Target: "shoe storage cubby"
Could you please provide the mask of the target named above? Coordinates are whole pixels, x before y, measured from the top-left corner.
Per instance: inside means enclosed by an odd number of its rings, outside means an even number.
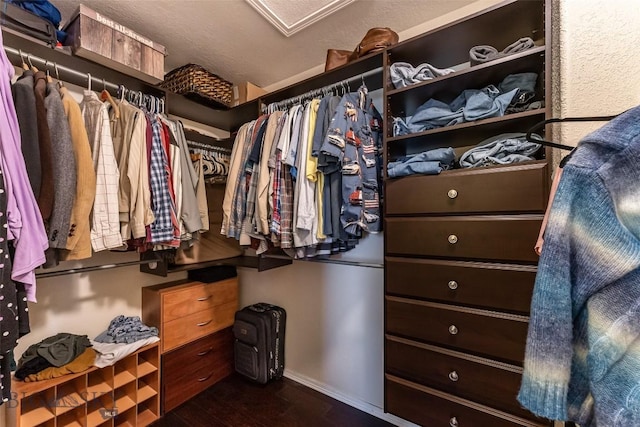
[[[120,426],[143,427],[148,425],[159,418],[160,410],[159,392],[160,388],[160,376],[159,344],[156,343],[145,347],[105,368],[93,367],[84,372],[44,381],[32,382],[12,381],[12,392],[15,399],[7,404],[7,427],[111,427]]]

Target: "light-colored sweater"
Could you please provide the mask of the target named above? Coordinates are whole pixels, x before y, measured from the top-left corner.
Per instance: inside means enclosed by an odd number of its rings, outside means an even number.
[[[640,426],[640,186],[637,181],[640,170],[640,108],[633,108],[583,139],[566,165],[551,208],[534,288],[522,383],[518,398],[522,404],[536,414],[552,419],[576,421],[580,426],[625,427]]]

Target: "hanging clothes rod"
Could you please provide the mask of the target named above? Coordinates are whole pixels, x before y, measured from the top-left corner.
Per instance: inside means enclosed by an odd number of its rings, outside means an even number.
[[[329,259],[317,258],[293,259],[287,256],[281,255],[266,255],[260,255],[266,258],[282,259],[296,261],[300,261],[320,263],[331,264],[336,264],[350,266],[371,268],[384,269],[384,264],[363,262],[328,258]]]
[[[46,278],[87,272],[111,269],[125,267],[152,264],[156,264],[160,260],[154,259],[149,260],[143,260],[119,263],[116,263],[100,265],[83,267],[48,272],[36,273],[36,278]],[[151,268],[155,268],[152,265]]]
[[[60,65],[56,63],[17,49],[7,46],[3,46],[9,58],[15,66],[21,66],[23,60],[27,63],[31,62],[40,69],[44,70],[48,69],[52,77],[59,78],[54,71],[57,70],[59,74],[66,77],[61,80],[80,86],[87,86],[90,77],[92,86],[101,89],[107,89],[115,95],[118,91],[119,85],[96,77],[86,73]]]
[[[312,90],[297,96],[271,103],[267,105],[263,105],[262,108],[263,114],[272,108],[279,108],[291,104],[295,104],[312,97],[324,95],[328,91],[341,88],[345,89],[350,89],[350,84],[360,81],[364,84],[364,79],[381,74],[383,70],[382,66],[363,73],[317,89]]]

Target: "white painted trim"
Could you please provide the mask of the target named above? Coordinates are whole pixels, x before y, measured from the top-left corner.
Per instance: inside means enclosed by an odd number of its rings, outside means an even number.
[[[382,408],[367,402],[351,397],[345,395],[339,391],[326,384],[321,383],[310,377],[285,369],[284,376],[290,379],[308,387],[339,401],[392,424],[401,427],[419,427],[419,426],[396,416],[384,412]]]
[[[324,18],[355,1],[356,0],[335,0],[325,6],[310,13],[306,16],[290,25],[286,23],[268,6],[268,0],[246,0],[256,11],[266,19],[283,34],[288,37]]]

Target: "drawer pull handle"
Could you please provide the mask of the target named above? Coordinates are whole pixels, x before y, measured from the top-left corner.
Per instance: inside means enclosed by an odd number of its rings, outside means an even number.
[[[213,320],[209,320],[207,321],[198,323],[197,326],[200,327],[208,325]]]
[[[454,370],[449,373],[448,376],[451,381],[456,382],[458,381],[459,377],[456,371]]]
[[[456,235],[452,234],[448,236],[448,242],[451,244],[456,244],[458,240],[458,237]]]
[[[450,325],[448,329],[449,333],[452,335],[456,335],[458,332],[458,328],[454,325]]]
[[[449,289],[454,290],[456,290],[458,287],[458,283],[454,280],[452,280],[448,282],[448,285]]]
[[[213,348],[210,348],[206,350],[201,352],[197,353],[197,356],[204,356],[212,351]]]
[[[458,427],[459,425],[458,421],[456,417],[451,417],[449,423],[450,427]]]
[[[214,374],[213,373],[209,374],[209,375],[205,377],[200,378],[199,377],[197,381],[199,382],[203,382],[209,379]]]
[[[198,302],[202,302],[207,300],[211,298],[211,295],[207,295],[209,296],[198,298],[197,300]]]
[[[458,196],[458,192],[454,189],[450,189],[447,194],[450,199],[454,199]]]

